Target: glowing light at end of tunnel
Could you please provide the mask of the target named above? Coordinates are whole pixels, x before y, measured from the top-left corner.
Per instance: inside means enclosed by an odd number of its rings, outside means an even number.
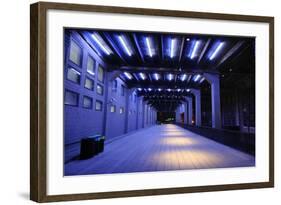
[[[122,45],[128,55],[131,56],[132,54],[132,53],[129,48],[126,44],[124,39],[120,34],[118,37],[120,42],[121,42]]]
[[[222,48],[224,44],[224,42],[220,42],[217,46],[213,52],[209,57],[210,60],[213,60]]]

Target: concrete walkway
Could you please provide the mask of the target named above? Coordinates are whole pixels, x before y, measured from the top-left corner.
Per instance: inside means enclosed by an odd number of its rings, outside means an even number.
[[[235,167],[255,166],[255,157],[208,139],[172,124],[158,125],[145,129],[139,131],[114,141],[106,145],[104,152],[88,160],[77,160],[66,163],[65,168],[65,176],[74,175],[95,174],[118,173],[138,172],[157,171],[192,169],[220,168]]]

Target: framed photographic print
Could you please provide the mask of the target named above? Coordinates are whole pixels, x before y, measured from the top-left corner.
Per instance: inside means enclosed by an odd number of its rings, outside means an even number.
[[[33,201],[45,202],[184,193],[274,187],[274,17],[178,11],[40,2],[31,5],[30,25],[31,95],[30,105],[31,135],[31,172],[30,196]]]

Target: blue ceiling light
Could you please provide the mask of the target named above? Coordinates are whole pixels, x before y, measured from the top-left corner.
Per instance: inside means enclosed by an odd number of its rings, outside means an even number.
[[[152,91],[152,88],[148,88],[148,91]]]
[[[185,81],[187,78],[187,74],[183,74],[181,77],[181,81]]]
[[[139,73],[140,78],[143,80],[147,79],[146,78],[146,75],[143,73]]]
[[[112,50],[107,46],[105,42],[98,33],[94,33],[91,35],[93,39],[98,45],[102,50],[102,51],[108,55],[112,54]]]
[[[158,88],[159,93],[161,91],[163,90],[160,88]]]
[[[177,89],[178,92],[182,91],[180,90],[182,89]]]
[[[158,81],[160,79],[160,75],[158,73],[154,73],[154,75],[153,75],[156,81]]]
[[[192,59],[196,56],[197,56],[198,48],[199,50],[200,41],[199,40],[195,40],[192,42],[192,46],[191,49],[189,53],[189,58]]]
[[[198,74],[194,76],[194,82],[197,82],[201,76],[202,75]]]
[[[205,79],[206,78],[202,77],[199,82],[200,83],[202,83]]]
[[[152,57],[153,57],[152,48],[151,47],[150,40],[147,36],[145,40],[146,40],[147,47],[149,52],[149,56]]]
[[[188,92],[190,92],[190,89],[185,90]]]
[[[169,92],[172,90],[170,88],[166,90]]]
[[[126,72],[124,72],[124,76],[125,75],[127,79],[131,80],[133,77],[130,73]]]
[[[169,73],[167,77],[168,79],[170,82],[173,78],[173,74],[170,73],[170,75]]]
[[[118,37],[120,42],[121,42],[122,45],[129,57],[130,55],[131,57],[132,53],[130,49],[126,43],[124,38],[120,35]]]
[[[212,52],[209,56],[209,60],[213,60],[217,55],[224,45],[224,42],[218,42],[215,46],[214,50],[213,48],[212,51]]]
[[[171,38],[170,51],[170,56],[172,59],[175,55],[175,43],[176,39]]]
[[[138,91],[142,91],[142,88],[138,88]]]

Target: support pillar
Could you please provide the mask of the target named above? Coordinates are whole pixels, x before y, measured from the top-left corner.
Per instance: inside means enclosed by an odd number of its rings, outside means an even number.
[[[195,122],[196,126],[201,126],[201,91],[196,89],[190,89],[191,93],[194,94],[195,98],[195,119],[196,117]]]
[[[220,93],[220,81],[219,74],[213,74],[205,73],[203,75],[210,84],[211,86],[211,92],[212,110],[212,127],[218,129],[222,128],[221,127],[221,112]]]
[[[190,125],[192,125],[192,117],[193,113],[192,102],[192,97],[186,97],[186,101],[187,101],[186,105],[186,109],[187,117],[186,115],[187,120],[187,124]]]

